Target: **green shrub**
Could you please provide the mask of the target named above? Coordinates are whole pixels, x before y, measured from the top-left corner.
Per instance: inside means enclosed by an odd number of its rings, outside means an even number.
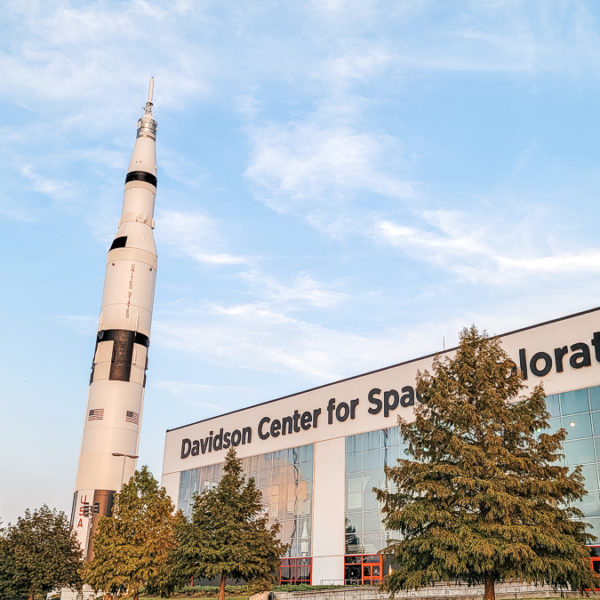
[[[291,592],[298,591],[314,591],[332,589],[342,588],[346,586],[340,585],[321,585],[299,584],[294,585],[281,585],[272,587],[273,591]]]

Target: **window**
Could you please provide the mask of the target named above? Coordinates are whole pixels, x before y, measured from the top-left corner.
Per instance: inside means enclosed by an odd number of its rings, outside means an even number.
[[[382,581],[383,565],[383,560],[382,555],[376,554],[358,554],[354,555],[346,555],[345,560],[345,585],[377,585]]]
[[[313,444],[241,459],[243,471],[247,477],[253,477],[257,487],[262,493],[262,503],[271,523],[278,521],[281,526],[279,537],[283,543],[289,544],[287,557],[311,557],[312,551]],[[222,464],[216,464],[181,472],[178,506],[189,519],[191,516],[195,495],[216,486],[222,477]]]
[[[386,481],[384,466],[394,466],[399,458],[404,456],[405,448],[397,426],[384,429],[346,437],[346,504],[345,508],[346,528],[345,554],[373,555],[387,546],[387,533],[382,522],[381,507],[372,488],[390,488],[391,482]]]
[[[281,559],[280,570],[279,585],[295,585],[304,583],[310,585],[312,578],[312,557],[304,557],[300,558],[285,558]]]

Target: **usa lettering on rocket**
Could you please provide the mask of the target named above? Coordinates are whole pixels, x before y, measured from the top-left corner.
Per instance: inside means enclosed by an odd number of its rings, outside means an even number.
[[[122,212],[116,235],[108,251],[104,287],[93,361],[72,512],[72,526],[89,561],[93,551],[89,543],[100,515],[110,515],[114,494],[128,481],[135,471],[146,379],[157,266],[157,256],[153,233],[155,199],[157,186],[155,145],[157,125],[152,113],[154,80],[151,79],[144,115],[138,120],[136,141],[125,180]]]

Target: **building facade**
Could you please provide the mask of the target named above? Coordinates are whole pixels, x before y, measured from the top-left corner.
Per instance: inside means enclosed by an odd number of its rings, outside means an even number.
[[[280,575],[281,582],[321,584],[330,583],[376,583],[388,568],[378,552],[387,546],[387,536],[373,487],[386,487],[384,465],[392,466],[406,449],[396,424],[399,416],[410,421],[416,399],[415,378],[418,370],[430,369],[435,355],[430,355],[170,430],[166,434],[162,483],[178,508],[190,516],[194,495],[216,484],[220,480],[225,453],[234,446],[247,475],[254,476],[269,517],[281,523],[281,537],[289,546],[288,556],[282,560]],[[600,307],[501,335],[502,346],[520,368],[528,389],[542,382],[546,391],[551,431],[565,427],[564,458],[568,466],[581,465],[588,493],[579,505],[595,535],[600,536]],[[454,348],[437,354],[452,356]]]

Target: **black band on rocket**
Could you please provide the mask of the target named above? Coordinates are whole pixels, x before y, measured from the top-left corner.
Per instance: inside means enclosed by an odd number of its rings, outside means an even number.
[[[156,187],[157,185],[157,180],[156,176],[150,173],[143,171],[133,171],[127,173],[125,183],[133,181],[142,181],[150,184]]]
[[[111,330],[113,333],[113,350],[109,376],[109,380],[130,381],[133,353],[133,349],[135,332],[126,330]]]
[[[133,339],[132,343],[137,343],[149,348],[149,337],[142,333],[133,331],[117,329],[110,329],[108,330],[99,330],[97,336],[97,342],[114,340],[118,338],[122,338],[123,336],[130,337]]]
[[[121,329],[112,329],[108,330],[100,330],[97,335],[96,346],[102,342],[113,340],[113,351],[111,361],[109,376],[109,380],[130,381],[133,355],[133,347],[135,343],[149,347],[149,337],[139,332]],[[95,366],[93,362],[90,378],[90,385],[94,379],[94,374]],[[144,387],[145,385],[145,375],[144,377]],[[147,368],[147,359],[145,369]]]

